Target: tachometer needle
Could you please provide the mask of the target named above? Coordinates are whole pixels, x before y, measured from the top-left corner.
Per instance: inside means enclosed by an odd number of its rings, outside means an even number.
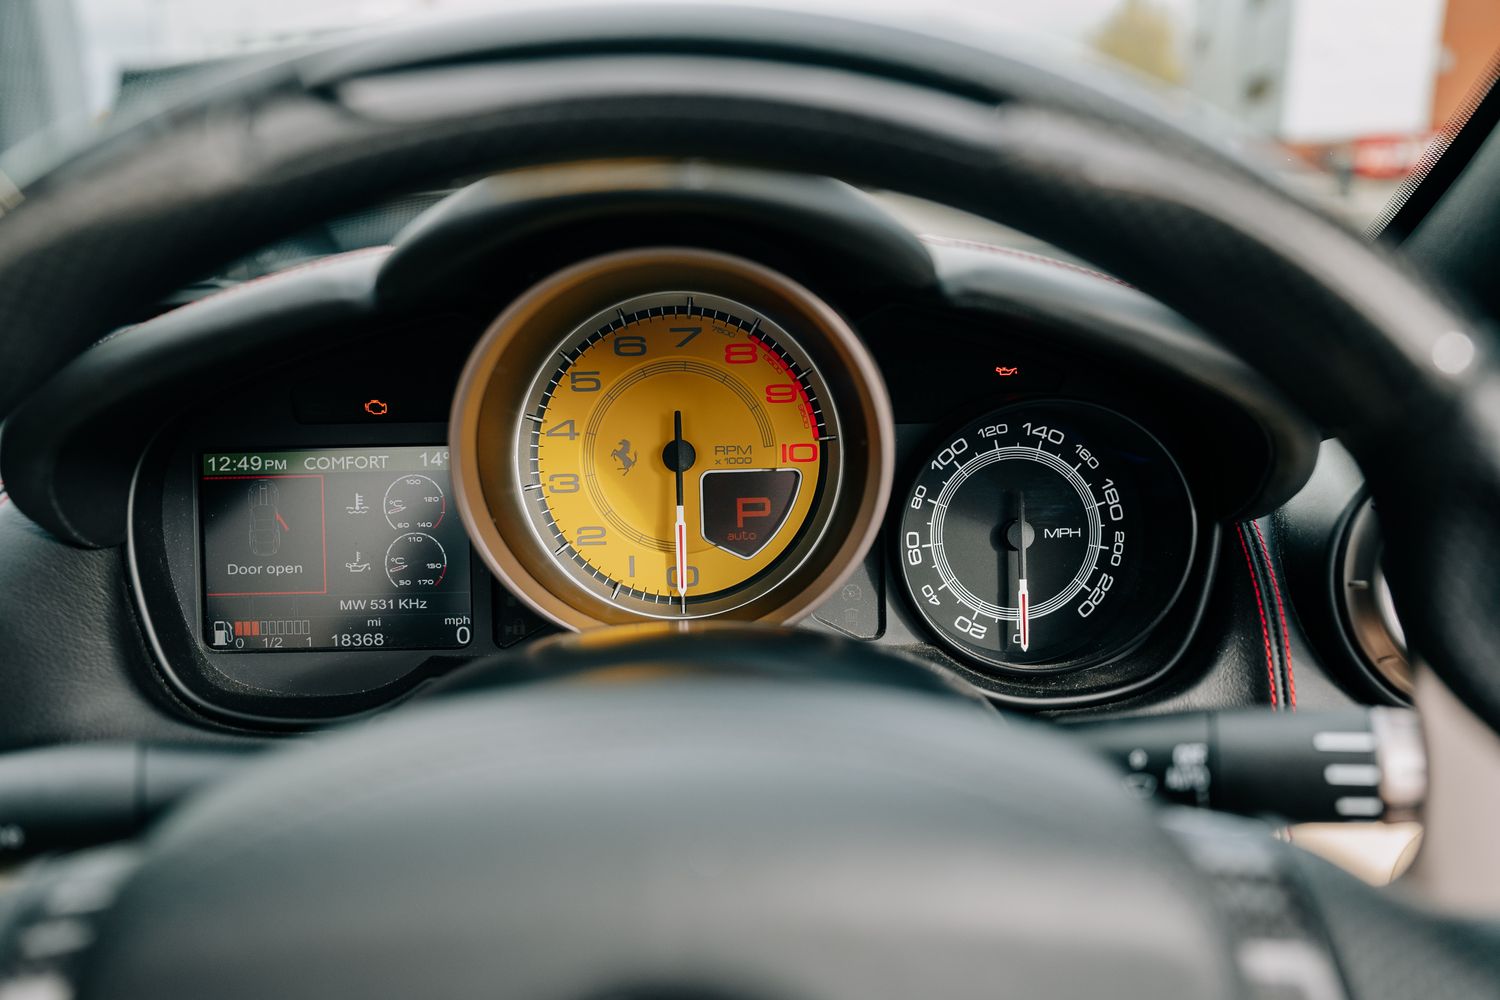
[[[684,443],[682,435],[682,411],[674,411],[674,450],[676,459],[673,464],[675,473],[676,517],[674,535],[676,584],[681,602],[682,613],[686,615],[686,598],[688,586],[687,549],[687,530],[684,503]]]
[[[1029,598],[1027,574],[1027,555],[1028,541],[1026,537],[1027,525],[1025,514],[1024,493],[1018,497],[1018,540],[1019,544],[1018,563],[1018,607],[1020,646],[1023,652],[1029,649]]]

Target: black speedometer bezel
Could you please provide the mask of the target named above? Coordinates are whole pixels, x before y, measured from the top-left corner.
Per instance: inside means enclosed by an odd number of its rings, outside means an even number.
[[[1095,398],[1056,393],[1016,394],[974,401],[951,419],[924,430],[921,443],[906,455],[898,472],[901,489],[894,494],[887,522],[889,573],[900,580],[894,587],[901,613],[911,619],[914,633],[932,642],[931,653],[998,700],[1033,707],[1068,707],[1121,698],[1160,679],[1181,657],[1206,607],[1207,582],[1217,561],[1218,528],[1201,510],[1178,458],[1148,426]],[[936,449],[962,429],[990,415],[1035,405],[1056,403],[1091,408],[1129,424],[1147,438],[1169,462],[1187,500],[1190,545],[1169,600],[1127,639],[1111,645],[1107,652],[1080,662],[1016,667],[975,657],[948,640],[931,622],[912,593],[904,564],[903,521],[913,490]]]

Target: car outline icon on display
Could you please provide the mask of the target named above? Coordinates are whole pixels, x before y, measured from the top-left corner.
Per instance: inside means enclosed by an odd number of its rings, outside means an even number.
[[[250,522],[248,537],[251,551],[258,556],[271,556],[277,554],[281,543],[282,523],[277,506],[280,494],[275,484],[261,479],[252,485],[249,492]]]

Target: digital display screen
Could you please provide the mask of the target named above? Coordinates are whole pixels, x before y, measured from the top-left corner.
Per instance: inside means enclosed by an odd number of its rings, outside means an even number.
[[[208,453],[203,455],[198,493],[203,565],[203,641],[216,652],[353,649],[433,649],[466,647],[472,636],[469,542],[452,499],[449,454],[445,446]]]

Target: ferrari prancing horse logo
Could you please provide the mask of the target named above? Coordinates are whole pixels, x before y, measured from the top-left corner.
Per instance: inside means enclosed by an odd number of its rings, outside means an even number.
[[[617,448],[610,452],[610,456],[619,464],[619,470],[622,476],[628,474],[637,462],[637,453],[632,449],[629,439],[622,439]]]

